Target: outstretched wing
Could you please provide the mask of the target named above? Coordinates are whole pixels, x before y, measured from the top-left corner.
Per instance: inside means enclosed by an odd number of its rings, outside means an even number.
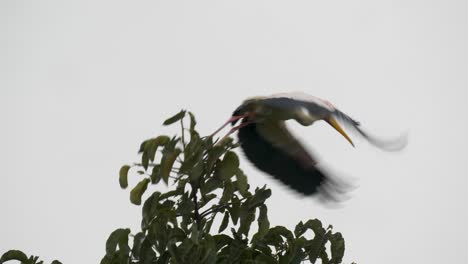
[[[242,149],[249,160],[259,169],[269,174],[291,188],[305,195],[311,195],[316,193],[319,187],[325,182],[327,177],[318,169],[315,166],[316,162],[303,147],[288,131],[285,126],[284,122],[264,122],[260,123],[252,123],[241,128],[238,134]]]

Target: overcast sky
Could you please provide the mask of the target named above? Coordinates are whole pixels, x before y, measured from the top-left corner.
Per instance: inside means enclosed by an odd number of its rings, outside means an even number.
[[[129,191],[119,189],[117,174],[121,164],[136,162],[139,143],[146,138],[175,131],[161,126],[163,120],[184,107],[197,115],[200,133],[209,134],[226,120],[245,97],[282,92],[301,91],[327,99],[378,136],[389,137],[409,131],[409,146],[400,153],[386,153],[375,149],[356,135],[352,135],[357,147],[352,147],[330,127],[321,123],[308,128],[290,124],[294,131],[319,158],[323,167],[334,173],[356,179],[358,187],[349,200],[337,208],[329,208],[312,199],[297,196],[252,167],[241,154],[241,163],[253,186],[268,185],[274,192],[268,203],[271,224],[292,227],[301,220],[318,218],[343,233],[346,242],[345,263],[462,263],[468,261],[467,156],[468,33],[467,2],[454,0],[344,1],[201,0],[193,1],[33,1],[5,0],[0,2],[0,183],[0,253],[15,248],[41,256],[48,261],[56,258],[66,263],[97,263],[105,253],[105,239],[117,227],[131,227],[135,232],[139,226],[140,208],[129,203]]]

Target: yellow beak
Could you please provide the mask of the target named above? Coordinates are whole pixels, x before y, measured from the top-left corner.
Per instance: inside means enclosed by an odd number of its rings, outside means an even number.
[[[354,147],[354,144],[350,138],[345,132],[334,117],[330,116],[330,117],[325,119],[325,121],[326,121],[336,130],[344,137],[345,137],[348,142]]]

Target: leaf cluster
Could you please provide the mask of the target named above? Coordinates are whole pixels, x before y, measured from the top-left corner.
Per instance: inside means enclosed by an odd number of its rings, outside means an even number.
[[[239,166],[239,159],[234,150],[237,146],[230,137],[220,142],[214,142],[211,136],[201,137],[196,130],[196,121],[193,113],[181,111],[165,121],[164,125],[180,124],[182,134],[175,136],[160,135],[142,142],[139,149],[141,160],[131,165],[122,165],[119,175],[119,183],[122,188],[128,188],[129,175],[137,175],[140,179],[130,192],[130,200],[133,204],[141,205],[143,195],[147,196],[142,208],[141,230],[133,235],[129,229],[118,229],[111,233],[106,244],[106,253],[100,264],[121,263],[300,263],[306,260],[313,264],[318,258],[323,263],[341,263],[345,248],[343,236],[338,232],[334,233],[331,226],[324,228],[318,219],[298,223],[293,232],[282,226],[271,227],[265,202],[271,195],[271,190],[264,187],[251,190],[246,176]],[[150,185],[163,184],[170,190],[166,192],[154,191],[148,195],[144,194]],[[310,239],[306,233],[309,229],[313,235]],[[253,233],[251,227],[255,221],[256,227]],[[185,123],[190,123],[186,129]]]
[[[18,261],[22,264],[43,264],[44,262],[40,260],[38,256],[34,256],[32,255],[29,257],[23,252],[19,250],[10,250],[6,252],[0,257],[0,264],[4,263],[8,261],[14,260]],[[61,262],[55,260],[50,263],[52,264],[61,264]]]

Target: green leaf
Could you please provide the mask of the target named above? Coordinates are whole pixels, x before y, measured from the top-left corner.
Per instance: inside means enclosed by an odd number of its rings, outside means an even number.
[[[30,256],[28,262],[29,260],[28,264],[43,264],[43,261],[39,261],[38,262],[39,258],[38,256]]]
[[[216,263],[217,259],[216,249],[215,251],[216,246],[214,238],[210,235],[206,234],[204,238],[201,242],[202,252],[202,256],[199,262],[200,263]]]
[[[197,123],[194,115],[192,114],[194,113],[188,112],[190,117],[190,131],[193,132],[195,131],[195,127]]]
[[[231,149],[231,148],[233,142],[233,138],[229,137],[227,137],[217,142],[216,144],[223,148]]]
[[[238,200],[237,196],[233,196],[232,201],[231,207],[229,207],[227,208],[231,216],[232,221],[234,225],[237,225],[240,215],[241,207],[239,199]]]
[[[212,177],[213,178],[208,179],[201,187],[201,193],[205,195],[217,189],[222,188],[223,184],[223,183],[220,179]]]
[[[185,110],[181,110],[180,112],[171,117],[167,119],[163,122],[163,125],[169,125],[174,123],[178,121],[183,118],[184,118],[186,112]]]
[[[219,228],[218,233],[220,233],[224,231],[227,227],[229,222],[229,213],[227,210],[224,215],[223,219]]]
[[[170,138],[168,136],[162,135],[150,140],[144,150],[148,152],[149,159],[150,161],[154,161],[156,152],[159,146],[163,146],[169,142],[170,140]]]
[[[17,260],[21,262],[22,263],[28,263],[28,258],[26,255],[26,254],[19,250],[9,250],[1,256],[0,261],[0,263],[3,263],[10,260]]]
[[[159,183],[160,179],[161,181],[160,168],[160,164],[158,164],[153,167],[150,177],[152,183],[155,184]]]
[[[199,206],[199,208],[202,208],[212,200],[217,197],[217,195],[213,193],[209,194],[206,194],[206,195],[202,193],[203,197],[202,195],[202,200]]]
[[[242,207],[241,205],[240,214],[240,225],[238,231],[241,234],[245,234],[243,235],[248,236],[251,224],[255,219],[255,210],[250,209],[245,206],[244,207],[244,203]]]
[[[161,193],[156,191],[153,194],[147,198],[143,205],[142,211],[142,215],[141,228],[143,231],[147,231],[151,222],[156,216],[158,212],[158,210],[160,206],[160,197]]]
[[[119,246],[119,250],[124,250],[128,248],[128,236],[130,233],[130,229],[117,229],[111,233],[106,243],[106,254],[107,256],[111,256],[116,252],[117,248],[117,246]]]
[[[186,178],[182,178],[180,177],[176,179],[177,184],[176,189],[180,191],[180,193],[183,193],[185,189],[185,187],[187,184],[189,180]]]
[[[197,183],[194,185],[198,186],[198,182],[200,178],[203,174],[204,170],[204,165],[202,161],[200,161],[193,167],[189,174],[190,179],[192,183]]]
[[[306,249],[308,255],[310,260],[314,261],[318,258],[324,256],[323,251],[327,251],[325,246],[329,239],[331,233],[327,232],[323,229],[324,233],[320,230],[314,231],[315,235],[313,239],[308,241],[307,242],[304,248]],[[326,262],[328,257],[326,258],[322,258],[322,262]]]
[[[206,136],[208,137],[203,137],[202,140],[204,145],[206,149],[212,149],[213,147],[213,138],[210,136]]]
[[[143,153],[141,159],[142,165],[145,169],[145,171],[148,167],[150,161],[154,161],[157,150],[159,146],[163,146],[170,142],[170,138],[168,136],[162,135],[155,138],[152,138],[145,141],[140,145],[140,148],[139,153]]]
[[[190,137],[190,141],[186,146],[186,155],[189,156],[195,153],[203,146],[203,142],[200,137],[200,136],[197,131],[192,131]]]
[[[264,204],[265,200],[269,198],[271,195],[271,191],[270,189],[266,189],[266,186],[265,186],[260,189],[257,188],[253,196],[248,198],[246,202],[247,205],[248,203],[248,208],[251,209],[252,209],[260,205]]]
[[[273,245],[277,247],[282,245],[283,241],[283,238],[286,238],[287,241],[291,243],[294,239],[292,232],[290,231],[286,228],[282,226],[276,226],[272,228],[271,228],[265,236],[265,240],[269,245]]]
[[[130,166],[129,165],[125,165],[121,167],[119,174],[119,181],[120,187],[124,189],[128,187],[128,172],[130,168]]]
[[[63,264],[61,262],[57,260],[54,260],[50,263],[53,264]]]
[[[100,264],[112,264],[113,260],[115,262],[112,258],[113,257],[109,257],[105,255],[102,259],[101,258]]]
[[[175,137],[172,137],[170,141],[166,144],[165,145],[163,151],[162,149],[163,154],[165,153],[174,151],[177,144],[181,139],[182,138],[178,137],[174,136]]]
[[[183,231],[187,233],[189,233],[189,226],[193,221],[192,216],[190,215],[183,215],[181,216],[182,220],[180,222],[180,226]]]
[[[182,192],[180,189],[175,189],[177,190],[172,190],[167,192],[160,195],[159,198],[161,200],[166,199],[170,197],[177,196],[183,193]]]
[[[319,256],[322,261],[322,264],[331,264],[330,261],[330,260],[326,251],[327,250],[322,250],[320,254],[320,256]],[[339,263],[341,262],[337,262],[335,263]]]
[[[151,242],[149,240],[147,236],[143,241],[141,245],[139,258],[140,262],[137,263],[146,264],[151,264],[155,262],[156,258],[156,254],[153,249],[152,246]]]
[[[141,232],[138,232],[133,238],[132,255],[134,256],[138,256],[140,255],[140,251],[143,241],[145,237],[145,233]]]
[[[167,220],[161,212],[158,212],[158,217],[155,218],[151,223],[148,233],[151,239],[151,241],[155,241],[154,246],[158,252],[163,252],[165,251],[167,246],[168,246],[169,238],[170,228],[167,224]],[[159,211],[161,211],[160,208]]]
[[[213,213],[212,211],[212,217],[209,218],[206,222],[203,227],[203,231],[205,234],[209,234],[214,220],[218,212],[214,211]]]
[[[192,242],[196,245],[198,245],[199,241],[198,242],[199,236],[200,231],[199,233],[199,231],[196,223],[193,223],[192,226],[191,230],[191,234],[190,238]]]
[[[222,248],[226,246],[231,244],[233,240],[232,238],[224,234],[217,234],[219,235],[214,235],[213,238],[215,243],[216,251],[218,251]]]
[[[202,149],[199,148],[195,150],[192,150],[192,148],[196,148],[192,145],[192,141],[186,146],[185,151],[185,156],[184,161],[181,165],[179,172],[183,174],[187,174],[193,168],[195,164],[202,162],[203,157],[203,153]]]
[[[230,182],[225,182],[224,189],[222,196],[219,202],[220,205],[223,205],[228,203],[231,199],[233,196],[234,191],[234,187],[232,183]]]
[[[304,225],[302,221],[297,224],[295,228],[294,233],[296,237],[300,237],[302,235],[309,229],[311,229],[314,233],[316,235],[323,236],[325,233],[326,232],[322,225],[322,224],[319,219],[315,219],[311,220],[308,220]]]
[[[188,237],[187,236],[186,234],[181,228],[175,227],[172,231],[170,238],[177,240],[175,241],[181,241]]]
[[[259,208],[259,216],[257,220],[258,222],[258,232],[257,232],[261,238],[262,237],[267,233],[270,228],[270,225],[267,213],[267,208],[265,204],[262,204]]]
[[[195,209],[195,205],[193,201],[190,199],[189,199],[187,195],[183,195],[179,202],[178,201],[178,206],[176,210],[177,213],[182,215],[186,214],[190,214]]]
[[[150,181],[150,179],[146,178],[145,178],[137,184],[132,190],[130,193],[130,200],[133,204],[138,205],[142,204],[141,203],[141,198],[144,192],[145,192]]]
[[[191,250],[194,249],[195,244],[189,239],[184,239],[180,245],[176,247],[173,243],[168,249],[172,257],[173,262],[176,263],[186,263],[189,261],[184,261],[184,259],[189,259],[193,261],[189,255]]]
[[[247,177],[241,169],[239,168],[236,173],[236,180],[237,178],[236,184],[239,191],[242,196],[245,197],[248,195],[248,190],[249,186],[248,184]]]
[[[181,152],[181,150],[177,148],[175,150],[168,152],[164,153],[162,158],[161,161],[161,177],[166,184],[168,184],[169,178],[169,176],[175,161],[178,156]]]
[[[338,232],[330,236],[330,240],[331,244],[330,247],[331,253],[332,259],[331,257],[330,263],[341,263],[342,259],[344,255],[345,247],[345,243],[344,239],[341,234],[341,233]]]
[[[142,166],[143,166],[145,170],[148,168],[149,164],[149,159],[148,152],[144,151],[146,152],[143,152],[141,159]]]
[[[237,171],[239,167],[239,160],[237,156],[234,152],[230,151],[228,151],[224,156],[222,161],[221,161],[217,167],[217,176],[222,179],[225,180],[231,178]]]
[[[278,263],[274,257],[264,254],[260,254],[255,257],[255,263],[270,264],[276,264]]]
[[[213,168],[213,167],[218,160],[223,154],[225,151],[224,147],[217,145],[216,145],[208,152],[207,167],[207,171],[210,173]]]

